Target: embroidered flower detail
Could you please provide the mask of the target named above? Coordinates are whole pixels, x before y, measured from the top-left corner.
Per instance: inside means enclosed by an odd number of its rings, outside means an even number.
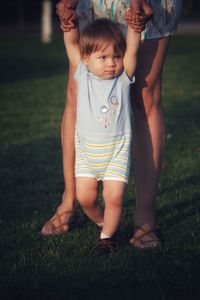
[[[116,96],[111,96],[111,97],[108,102],[108,105],[105,105],[101,106],[100,111],[101,115],[98,118],[99,121],[104,128],[108,128],[108,127],[111,123],[115,113],[119,110],[120,106],[119,102]]]
[[[100,108],[100,112],[103,114],[107,113],[108,111],[108,106],[104,105]]]

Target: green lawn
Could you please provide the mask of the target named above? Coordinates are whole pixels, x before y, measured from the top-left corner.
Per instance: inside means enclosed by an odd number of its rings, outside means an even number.
[[[197,299],[200,291],[200,150],[200,110],[199,106],[200,96],[200,39],[195,37],[185,37],[177,36],[172,40],[164,74],[163,101],[165,112],[168,139],[166,147],[165,161],[158,192],[156,215],[160,228],[160,236],[164,247],[159,249],[140,251],[127,244],[132,233],[132,218],[135,207],[134,186],[130,185],[127,190],[124,203],[124,210],[119,234],[121,245],[119,252],[107,258],[90,255],[89,250],[98,234],[97,228],[89,221],[81,228],[71,231],[68,235],[51,238],[38,235],[39,228],[52,214],[60,200],[63,189],[63,182],[60,137],[60,123],[65,102],[65,92],[67,64],[62,38],[56,38],[52,44],[42,45],[38,39],[0,39],[0,62],[1,66],[0,81],[0,181],[1,194],[0,225],[0,300],[23,299],[93,299]]]

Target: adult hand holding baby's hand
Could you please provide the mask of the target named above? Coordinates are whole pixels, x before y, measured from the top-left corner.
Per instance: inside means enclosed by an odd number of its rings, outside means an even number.
[[[146,0],[132,0],[131,2],[130,9],[126,12],[125,17],[125,19],[130,27],[134,29],[137,32],[141,33],[145,28],[146,24],[153,15],[153,10],[149,3],[146,2]]]
[[[60,0],[56,6],[56,12],[59,17],[61,23],[60,25],[61,29],[65,32],[69,31],[77,26],[77,19],[78,19],[76,14],[75,11],[76,8],[78,3],[78,0]]]

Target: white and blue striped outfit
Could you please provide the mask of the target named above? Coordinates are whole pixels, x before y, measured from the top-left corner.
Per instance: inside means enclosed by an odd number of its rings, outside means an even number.
[[[77,101],[77,113],[76,136],[76,154],[75,177],[90,177],[99,180],[114,180],[128,182],[129,171],[130,167],[130,155],[131,139],[132,135],[131,130],[131,118],[130,95],[130,85],[135,79],[130,80],[124,71],[119,76],[112,79],[103,79],[89,73],[83,62],[80,62],[74,77],[77,81],[78,88]]]

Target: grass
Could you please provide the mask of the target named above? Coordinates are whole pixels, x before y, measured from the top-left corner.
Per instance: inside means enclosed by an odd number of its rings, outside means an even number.
[[[67,64],[63,42],[57,37],[52,44],[42,45],[37,38],[25,39],[1,39],[0,44],[1,63],[0,86],[0,138],[1,142],[0,155],[0,185],[1,189],[0,238],[0,296],[0,300],[23,299],[108,299],[197,299],[200,291],[199,281],[200,255],[200,156],[200,140],[199,107],[200,89],[199,85],[200,71],[200,40],[191,36],[177,36],[171,43],[164,73],[163,102],[165,112],[167,131],[167,141],[164,167],[159,185],[156,212],[157,220],[160,225],[160,231],[163,247],[159,249],[140,251],[130,246],[128,241],[132,233],[132,218],[135,207],[134,186],[130,184],[125,195],[123,218],[119,233],[121,244],[120,251],[108,258],[102,258],[88,253],[98,233],[96,227],[89,222],[65,236],[44,238],[38,235],[38,229],[52,214],[60,200],[63,189],[63,182],[60,137],[60,123],[65,102],[65,92]]]

